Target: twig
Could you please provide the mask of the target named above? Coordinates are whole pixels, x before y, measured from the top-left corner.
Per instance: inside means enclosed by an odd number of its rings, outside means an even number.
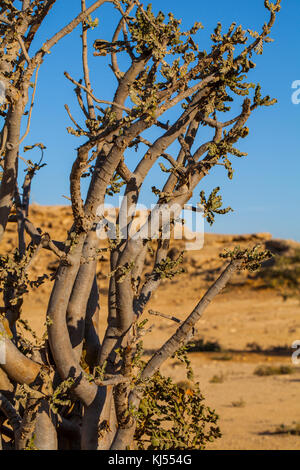
[[[84,131],[75,120],[72,115],[70,110],[67,104],[64,105],[64,106],[71,120],[77,128],[79,130],[83,132],[84,132]]]
[[[81,91],[80,87],[77,87],[75,90],[75,91],[79,105],[81,109],[88,120],[90,117],[88,111],[87,111],[85,106],[83,102],[82,96],[81,95]]]
[[[65,246],[63,242],[56,241],[52,241],[49,234],[43,234],[38,231],[33,224],[28,218],[24,218],[24,227],[26,231],[36,245],[42,244],[42,247],[49,250],[54,252],[57,256],[61,257],[61,256],[65,255]],[[10,221],[14,221],[11,218]]]
[[[25,45],[20,35],[18,34],[17,33],[17,38],[23,53],[25,58],[28,63],[29,64],[31,60],[25,47]]]
[[[166,314],[156,311],[152,310],[148,310],[148,313],[151,315],[155,316],[159,316],[173,321],[177,323],[181,323],[181,320],[171,315]]]
[[[118,39],[123,26],[125,26],[125,36],[126,34],[126,23],[125,23],[127,15],[131,12],[135,5],[135,0],[133,0],[129,6],[127,8],[125,13],[120,6],[121,5],[118,5],[118,9],[122,15],[122,18],[119,23],[116,29],[112,39],[112,43],[115,43]],[[112,62],[111,67],[118,81],[122,77],[122,73],[118,65],[117,56],[116,52],[112,52],[111,55],[111,60]],[[128,39],[127,41],[127,48],[128,46]],[[129,50],[130,52],[130,48],[129,46]]]
[[[94,381],[96,385],[106,387],[104,386],[112,385],[116,385],[124,383],[129,383],[131,379],[130,377],[126,377],[122,375],[117,375],[119,376],[112,376],[112,377],[108,379],[102,380],[97,379]]]
[[[165,152],[161,154],[161,157],[165,158],[175,169],[178,169],[178,162],[169,154]],[[139,137],[135,139],[132,143],[134,145],[140,143],[142,143],[146,145],[150,148],[154,145],[151,142],[144,138],[139,136]],[[181,169],[183,169],[182,167]]]
[[[104,4],[106,0],[98,0],[92,4],[88,9],[82,12],[67,25],[59,31],[50,39],[45,43],[42,49],[38,52],[36,56],[41,52],[44,54],[48,52],[58,41],[73,31],[76,27],[78,25],[86,18],[91,14],[99,7]]]
[[[129,112],[132,110],[131,109],[117,103],[104,100],[100,100],[96,98],[90,90],[86,87],[72,78],[66,71],[64,74],[67,79],[68,79],[74,84],[78,87],[82,89],[91,96],[94,101],[101,104],[107,104],[121,109],[127,112]]]
[[[170,127],[168,123],[169,121],[167,123],[163,123],[163,122],[157,120],[157,121],[154,122],[154,126],[155,124],[156,126],[161,128],[165,130],[169,130]]]
[[[34,104],[34,102],[36,91],[38,74],[40,66],[41,65],[38,65],[35,78],[34,86],[31,103],[28,118],[27,125],[25,133],[19,142],[19,145],[23,142],[29,133],[30,129],[31,120],[32,116],[32,112]]]
[[[91,93],[91,85],[89,71],[87,49],[88,51],[87,40],[87,30],[83,20],[82,25],[82,58],[84,77],[86,87]],[[92,97],[91,97],[90,93],[86,93],[86,97],[87,101],[89,118],[92,119],[96,119],[95,111]],[[81,0],[81,4],[82,12],[86,11],[86,0]]]

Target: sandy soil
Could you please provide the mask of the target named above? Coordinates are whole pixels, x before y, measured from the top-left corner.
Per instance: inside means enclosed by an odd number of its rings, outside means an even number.
[[[275,291],[264,288],[255,278],[251,279],[243,273],[234,278],[231,284],[206,311],[197,328],[197,336],[205,341],[215,341],[225,352],[191,353],[192,364],[206,401],[220,416],[220,425],[223,437],[209,445],[209,449],[300,449],[300,436],[274,434],[275,429],[282,424],[289,425],[300,421],[300,366],[296,367],[293,374],[258,377],[253,371],[261,364],[291,364],[292,342],[300,338],[300,303],[296,300],[283,301]],[[242,236],[206,235],[204,248],[200,251],[187,252],[184,263],[185,272],[171,281],[164,281],[152,300],[149,308],[184,318],[193,308],[212,280],[218,276],[222,265],[217,255],[224,249],[238,244],[244,246],[259,242],[263,244],[272,238],[268,233]],[[48,231],[53,239],[63,240],[70,225],[70,209],[66,207],[48,207],[32,206],[30,219],[44,231]],[[42,334],[47,302],[52,285],[51,280],[25,299],[23,314],[37,332]],[[150,325],[154,325],[152,334],[144,338],[145,349],[148,354],[164,342],[176,328],[176,324],[162,318],[152,316],[145,312]],[[106,304],[108,263],[106,254],[98,265],[98,279],[101,295],[100,335],[103,335],[107,310]],[[55,272],[57,262],[53,254],[43,250],[36,264],[32,267],[30,276],[34,278],[46,272]],[[170,360],[163,366],[163,372],[170,375],[177,381],[184,379],[184,371],[178,361]],[[15,240],[12,226],[7,232],[4,249],[10,249]],[[184,247],[184,241],[176,241],[175,251],[179,253]],[[220,383],[211,383],[213,376],[221,377]],[[148,261],[150,271],[150,257]]]

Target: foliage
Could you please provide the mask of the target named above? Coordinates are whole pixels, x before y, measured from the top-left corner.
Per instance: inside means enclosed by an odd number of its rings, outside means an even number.
[[[207,200],[206,199],[204,190],[200,194],[201,199],[201,203],[204,207],[204,216],[207,220],[210,225],[213,225],[215,218],[214,214],[226,214],[231,211],[233,211],[232,207],[222,208],[222,196],[216,194],[220,191],[220,187],[216,187],[211,193]]]
[[[145,388],[144,395],[140,405],[137,418],[138,424],[135,439],[139,449],[146,449],[161,450],[176,449],[180,450],[189,449],[204,449],[207,443],[212,441],[217,438],[222,437],[217,423],[218,417],[214,411],[204,405],[204,399],[200,391],[198,383],[187,389],[177,385],[169,378],[162,376],[158,371],[152,378]]]
[[[278,291],[283,298],[285,300],[291,297],[297,297],[300,301],[300,249],[296,249],[293,253],[285,255],[274,255],[274,264],[263,268],[258,274],[258,278],[263,280],[266,284],[266,286],[270,287]]]
[[[120,192],[122,187],[125,183],[118,174],[117,175],[116,172],[111,181],[111,186],[106,189],[106,194],[110,196],[112,196],[115,194],[121,193]]]
[[[23,298],[24,294],[28,293],[30,288],[36,288],[43,284],[48,277],[47,275],[40,276],[35,280],[31,280],[27,272],[27,267],[34,255],[35,251],[35,247],[31,243],[23,256],[22,257],[17,249],[12,253],[0,257],[0,292],[3,292],[4,297],[6,300],[7,306],[14,308],[18,303]]]
[[[69,377],[69,378],[61,382],[53,392],[49,398],[49,402],[51,410],[56,414],[59,412],[60,407],[65,406],[71,407],[72,401],[69,395],[69,390],[73,387],[75,382],[73,378]]]
[[[154,274],[160,278],[161,279],[171,279],[178,274],[184,273],[184,269],[179,265],[183,262],[183,251],[178,257],[177,259],[173,260],[168,257],[167,257],[155,266],[154,270]]]
[[[255,271],[260,268],[262,262],[269,259],[274,255],[268,250],[259,250],[260,244],[252,248],[247,248],[243,249],[238,246],[233,249],[235,250],[226,250],[222,253],[220,255],[221,258],[234,260],[240,262],[239,268],[240,270],[247,269],[250,271]]]
[[[131,410],[137,422],[135,437],[136,444],[139,449],[166,450],[171,449],[204,449],[207,443],[221,436],[220,430],[217,424],[218,415],[204,404],[204,398],[200,391],[199,384],[194,382],[194,373],[187,352],[189,347],[183,346],[173,354],[173,358],[179,359],[185,367],[188,381],[184,383],[175,384],[170,377],[165,377],[158,371],[150,378],[142,381],[140,392],[143,396],[138,410]],[[135,381],[139,381],[146,364],[143,359],[143,344],[141,340],[137,345],[131,364],[136,369],[136,376]],[[136,326],[139,333],[146,329],[147,319]]]

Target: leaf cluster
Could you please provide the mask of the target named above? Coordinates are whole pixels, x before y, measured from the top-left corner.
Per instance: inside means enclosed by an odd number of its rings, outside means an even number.
[[[204,216],[210,225],[213,225],[215,218],[215,214],[226,214],[231,211],[233,211],[232,207],[222,208],[222,196],[218,194],[220,187],[216,187],[211,193],[207,200],[204,193],[203,189],[200,194],[201,202],[204,208]]]
[[[229,259],[232,261],[239,261],[238,268],[239,270],[247,269],[250,271],[256,271],[261,267],[261,263],[269,259],[274,255],[268,250],[260,250],[260,245],[257,245],[252,248],[246,248],[244,249],[239,246],[236,247],[232,250],[226,250],[218,256],[224,259]]]
[[[166,378],[158,371],[152,378],[145,388],[144,395],[137,414],[137,427],[135,438],[139,449],[163,450],[176,449],[180,450],[189,449],[204,449],[207,443],[221,436],[220,430],[217,424],[218,419],[218,415],[212,410],[204,404],[204,399],[200,391],[198,383],[194,384],[189,388],[182,387],[174,383],[171,378]]]

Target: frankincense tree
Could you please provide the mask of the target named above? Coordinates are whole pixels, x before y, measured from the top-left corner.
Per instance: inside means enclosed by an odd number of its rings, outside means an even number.
[[[169,279],[179,271],[182,256],[174,260],[168,257],[170,238],[163,235],[172,231],[180,212],[215,166],[222,165],[230,180],[233,175],[233,159],[247,155],[236,148],[237,142],[248,135],[247,120],[258,107],[271,105],[276,101],[261,94],[261,87],[247,81],[247,73],[256,66],[252,57],[263,52],[264,44],[271,41],[270,32],[280,8],[280,0],[264,2],[269,18],[259,32],[244,29],[234,23],[224,32],[219,22],[211,36],[211,51],[200,50],[196,33],[203,27],[198,21],[187,31],[181,31],[180,21],[171,14],[154,13],[150,4],[144,7],[139,0],[98,0],[88,7],[85,0],[81,0],[81,13],[33,53],[32,43],[57,0],[0,0],[0,80],[6,95],[0,107],[3,124],[1,133],[0,240],[9,224],[14,224],[19,243],[13,252],[0,254],[0,284],[2,296],[0,331],[5,357],[0,367],[0,430],[5,448],[26,449],[125,449],[134,447],[162,449],[204,448],[206,442],[219,436],[216,414],[204,405],[202,396],[197,385],[187,390],[161,375],[160,368],[167,359],[175,355],[185,362],[190,379],[192,374],[185,347],[206,307],[226,285],[235,271],[241,269],[256,269],[269,254],[254,247],[233,250],[222,255],[227,264],[219,277],[182,322],[166,315],[179,324],[177,330],[149,360],[144,359],[141,337],[150,333],[145,324],[146,307],[163,279]],[[82,122],[77,122],[67,104],[66,109],[72,122],[67,131],[80,139],[70,174],[70,192],[73,220],[66,240],[54,240],[33,224],[29,217],[30,193],[33,178],[43,165],[42,159],[37,163],[25,159],[27,168],[21,192],[18,185],[18,162],[22,152],[21,145],[29,133],[39,70],[54,46],[77,27],[81,27],[82,50],[77,52],[82,61],[82,77],[78,80],[65,73],[66,78],[75,86],[76,101],[82,114]],[[59,266],[53,277],[53,286],[46,314],[47,331],[41,340],[34,335],[31,343],[20,332],[20,327],[30,330],[30,325],[21,318],[23,298],[44,282],[44,276],[31,280],[27,270],[43,249],[50,250],[59,258]],[[119,192],[124,184],[124,196],[114,231],[117,236],[109,240],[110,271],[107,318],[99,318],[108,325],[102,342],[92,320],[99,307],[99,294],[96,275],[97,258],[100,252],[97,228],[104,215],[99,211],[109,195]],[[94,96],[88,65],[89,29],[97,27],[97,21],[90,16],[106,2],[120,14],[111,40],[99,39],[93,45],[102,75],[101,57],[109,55],[116,88],[110,102]],[[122,235],[132,224],[141,192],[148,175],[158,162],[165,178],[164,187],[151,187],[158,201],[142,226],[126,237]],[[208,197],[201,191],[199,200],[209,223],[213,223],[216,214],[226,214],[231,208],[222,208],[222,200],[217,186]],[[147,277],[143,276],[147,250],[155,245],[153,270]],[[136,150],[137,165],[133,171],[129,161],[132,147]],[[81,182],[83,176],[89,180],[87,195],[83,197]],[[229,103],[240,101],[240,111],[235,115]],[[38,146],[43,158],[44,144],[24,147],[23,153]],[[155,140],[146,139],[148,129],[155,129]],[[20,135],[24,115],[27,120],[25,135]],[[203,126],[212,133],[207,140],[203,140]],[[168,151],[174,142],[178,144],[178,153]],[[163,216],[156,215],[172,213],[167,225]],[[121,71],[120,63],[129,65]],[[149,225],[156,228],[149,234]]]

